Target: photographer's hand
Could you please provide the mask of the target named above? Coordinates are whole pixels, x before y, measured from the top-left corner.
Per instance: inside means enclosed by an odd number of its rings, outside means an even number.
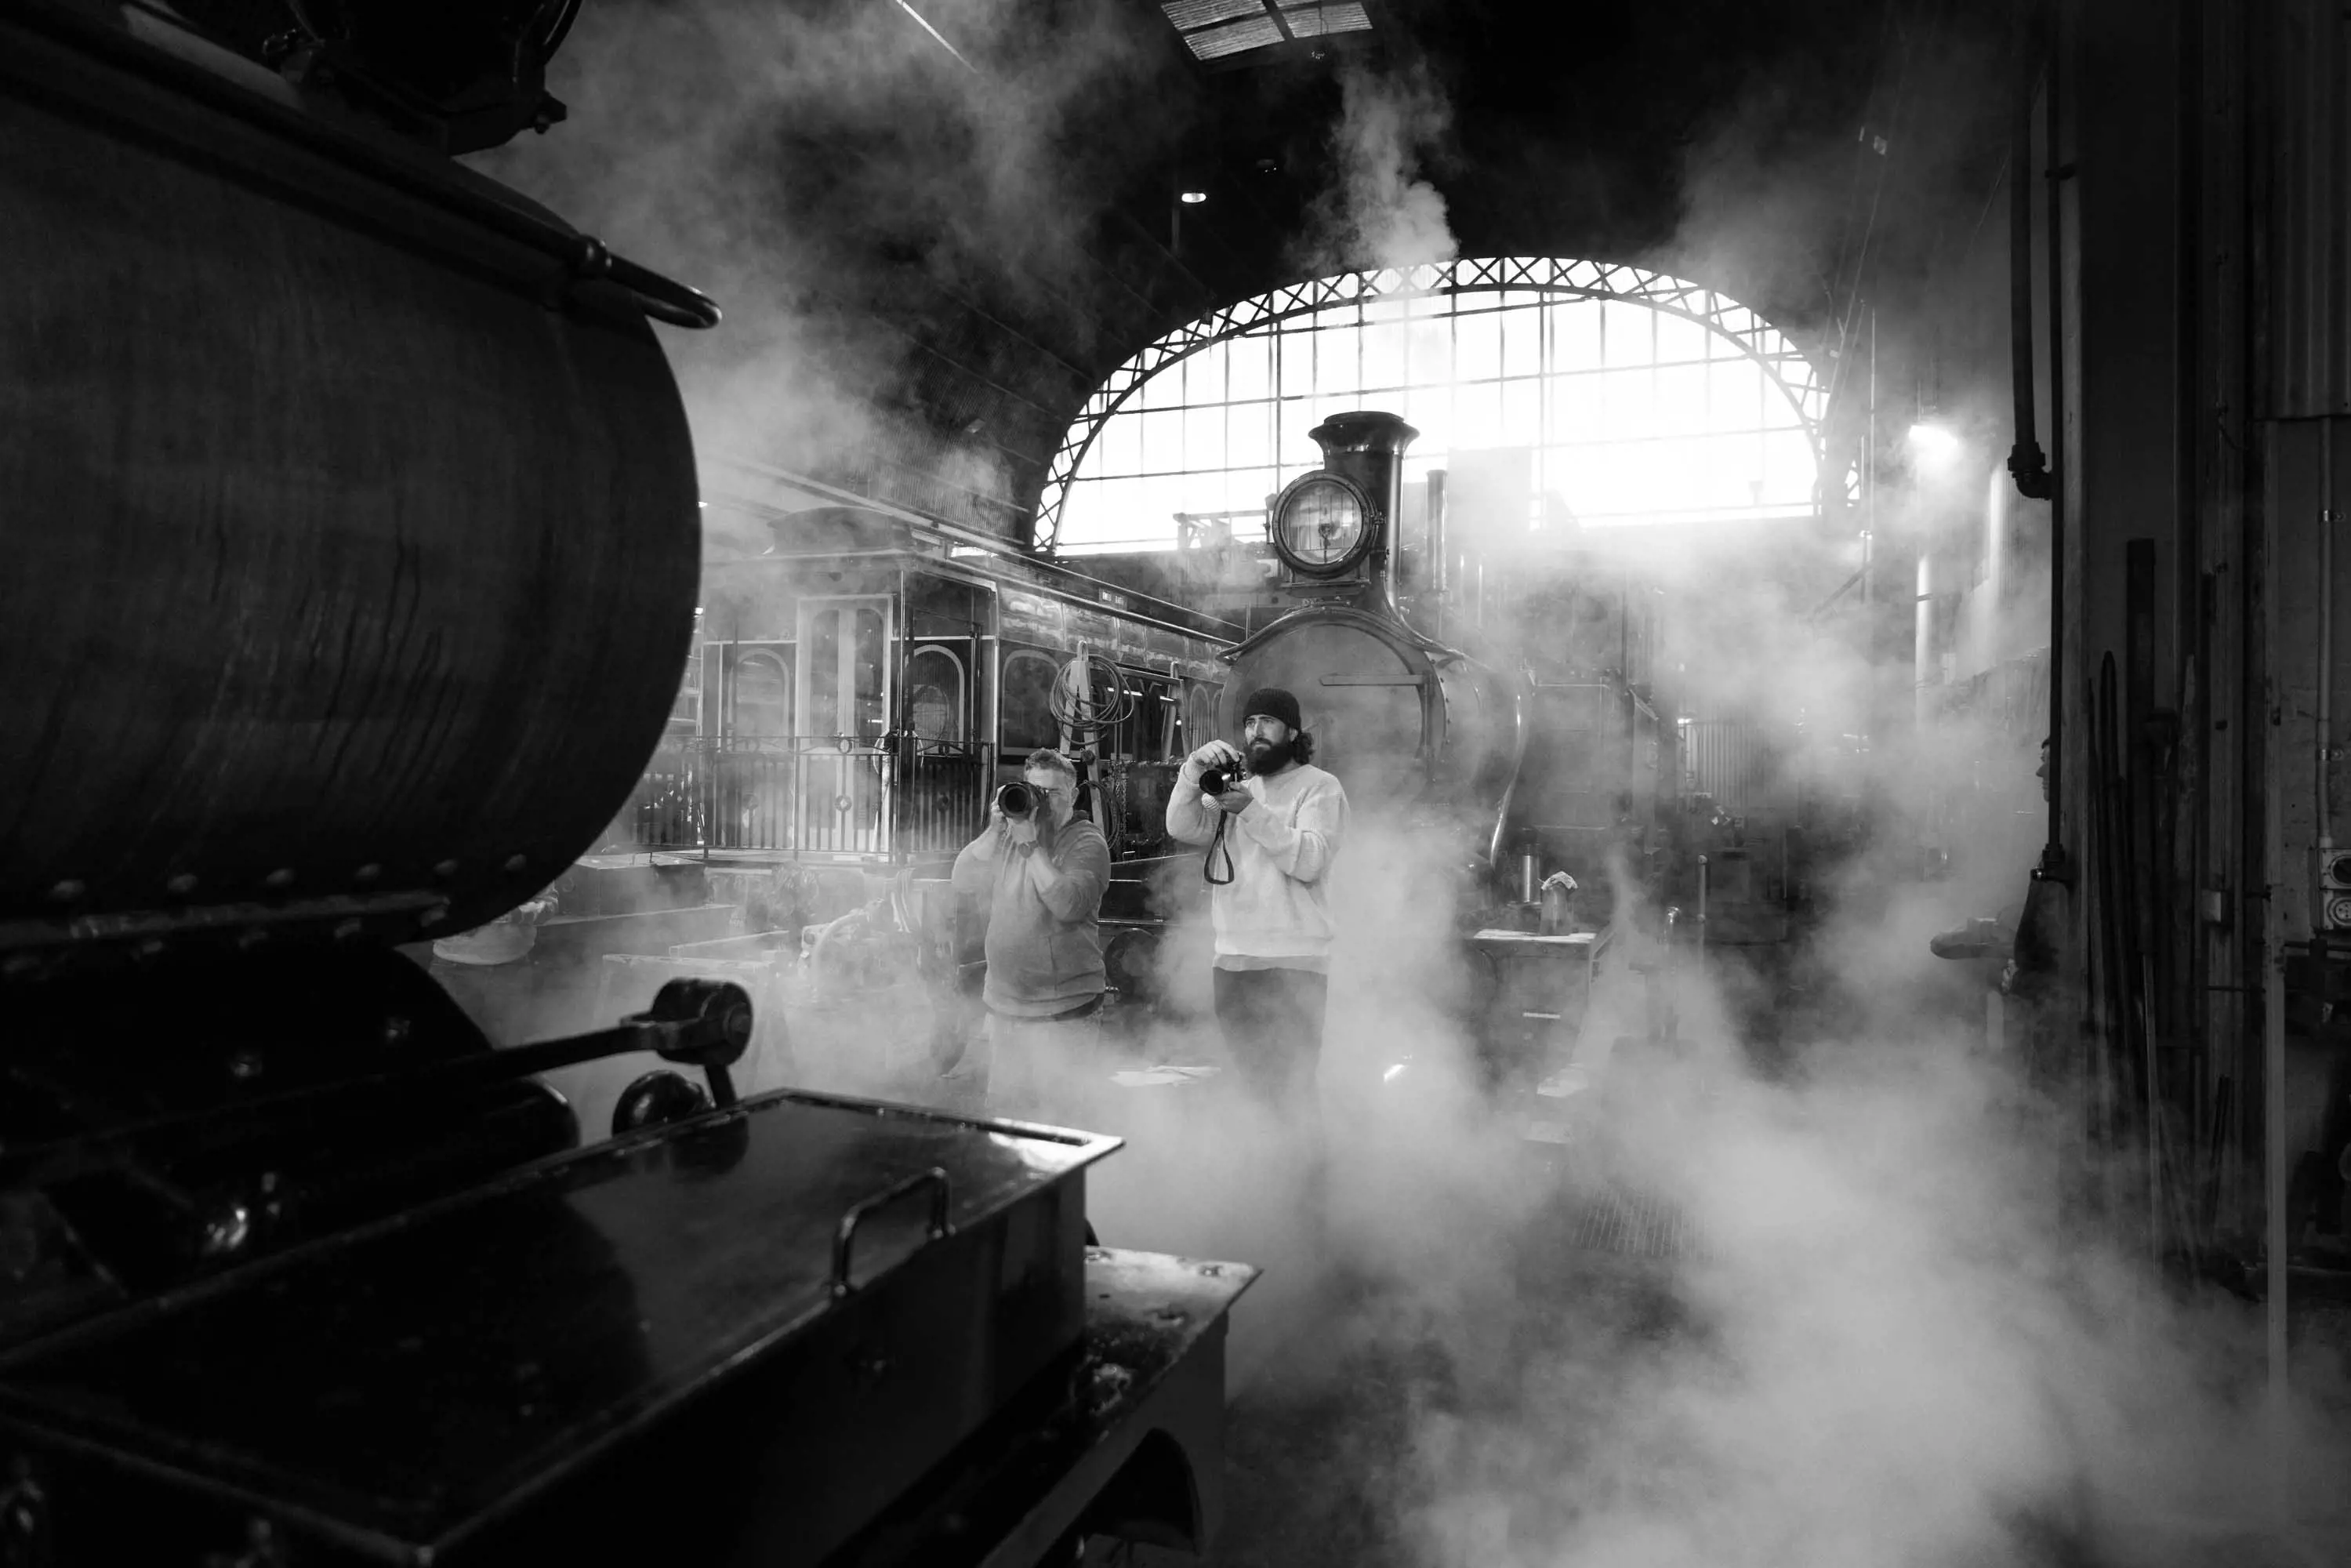
[[[1226,791],[1215,798],[1219,808],[1227,813],[1237,814],[1245,810],[1255,802],[1255,797],[1237,780]]]
[[[1219,739],[1212,739],[1194,750],[1186,759],[1185,767],[1196,778],[1207,768],[1216,768],[1229,771],[1245,768],[1246,757],[1228,743]]]

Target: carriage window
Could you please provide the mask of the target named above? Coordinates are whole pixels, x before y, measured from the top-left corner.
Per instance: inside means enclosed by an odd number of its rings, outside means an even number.
[[[1006,654],[1000,695],[1001,745],[1007,752],[1054,747],[1059,742],[1059,727],[1052,716],[1050,701],[1058,673],[1057,660],[1040,652],[1019,651]]]
[[[917,737],[925,740],[958,742],[964,739],[963,670],[953,653],[944,648],[925,647],[912,653],[906,664],[906,726]]]
[[[791,699],[789,673],[779,651],[761,650],[743,654],[737,663],[734,676],[733,733],[743,736],[773,737],[791,735]]]
[[[1120,727],[1119,751],[1134,761],[1161,762],[1168,756],[1166,715],[1173,703],[1166,686],[1161,682],[1128,674],[1127,685],[1132,700],[1132,709]]]
[[[810,735],[874,738],[888,727],[888,693],[884,658],[885,617],[883,604],[803,601],[801,643],[806,651],[806,694],[804,711]]]
[[[1220,686],[1203,683],[1191,685],[1187,694],[1179,744],[1180,750],[1188,753],[1217,736],[1217,711],[1221,692]]]

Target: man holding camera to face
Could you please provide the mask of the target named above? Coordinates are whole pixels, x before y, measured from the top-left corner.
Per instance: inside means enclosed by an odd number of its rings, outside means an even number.
[[[951,876],[956,892],[988,900],[984,1001],[989,1014],[985,1103],[988,1113],[1037,1117],[1046,1081],[1057,1067],[1072,1066],[1093,1042],[1106,983],[1097,922],[1111,868],[1110,848],[1098,826],[1075,811],[1078,781],[1073,764],[1055,751],[1040,750],[1026,758],[1022,781],[998,789],[986,830],[959,853]]]
[[[1286,1113],[1311,1112],[1326,1005],[1332,929],[1325,882],[1346,827],[1348,803],[1337,779],[1311,764],[1312,747],[1294,695],[1276,687],[1253,692],[1242,706],[1244,750],[1214,739],[1195,749],[1183,765],[1167,809],[1167,831],[1181,842],[1209,846],[1208,875],[1216,940],[1214,1006],[1236,1072],[1250,1088]]]

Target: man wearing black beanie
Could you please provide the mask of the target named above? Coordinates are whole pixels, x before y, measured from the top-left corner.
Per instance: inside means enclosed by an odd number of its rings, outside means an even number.
[[[1328,971],[1333,928],[1327,900],[1327,876],[1346,828],[1348,805],[1338,779],[1311,764],[1313,746],[1294,695],[1277,687],[1252,692],[1241,706],[1245,752],[1220,739],[1206,742],[1186,758],[1167,807],[1167,831],[1181,842],[1209,846],[1216,947],[1214,990],[1217,1014],[1236,1073],[1280,1110],[1304,1117],[1311,1114],[1327,998]],[[1201,776],[1211,768],[1226,775],[1221,793],[1206,793]]]

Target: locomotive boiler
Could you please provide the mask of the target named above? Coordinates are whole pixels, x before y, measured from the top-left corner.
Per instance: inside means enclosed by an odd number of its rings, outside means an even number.
[[[1363,411],[1333,416],[1309,433],[1323,452],[1323,465],[1288,485],[1270,507],[1267,531],[1280,567],[1271,589],[1276,613],[1226,655],[1235,673],[1226,686],[1225,732],[1238,733],[1237,705],[1249,690],[1276,685],[1299,695],[1323,764],[1344,777],[1353,810],[1446,829],[1473,841],[1490,867],[1500,865],[1512,827],[1511,795],[1527,741],[1529,687],[1520,673],[1480,661],[1420,630],[1399,600],[1396,575],[1402,455],[1418,432],[1394,414]]]
[[[1099,1531],[1196,1546],[1215,1522],[1224,1314],[1254,1271],[1089,1247],[1083,1174],[1115,1141],[788,1091],[739,1098],[729,1073],[750,1036],[749,1001],[730,985],[676,981],[606,1030],[498,1051],[397,946],[494,918],[556,878],[613,820],[665,728],[692,634],[700,545],[694,454],[675,382],[648,319],[707,328],[716,307],[448,158],[562,118],[542,78],[578,0],[415,5],[38,1],[0,13],[0,1562],[460,1562],[636,1552],[708,1562],[1035,1561]],[[648,1068],[598,1147],[539,1072],[634,1053]]]
[[[1656,632],[1648,597],[1628,572],[1586,561],[1517,559],[1461,529],[1448,539],[1441,474],[1430,479],[1424,535],[1410,550],[1402,532],[1402,456],[1418,433],[1393,413],[1364,412],[1336,415],[1310,433],[1324,453],[1323,466],[1291,482],[1270,505],[1267,532],[1278,564],[1263,601],[1249,612],[1250,634],[1225,656],[1235,670],[1226,687],[1228,733],[1238,727],[1231,705],[1259,685],[1298,693],[1322,763],[1342,775],[1356,812],[1447,838],[1483,873],[1473,903],[1533,905],[1545,875],[1564,873],[1596,894],[1583,905],[1604,918],[1613,862],[1628,860],[1634,878],[1646,876],[1678,782],[1675,727],[1653,702],[1646,680]],[[1464,591],[1493,568],[1495,591]]]

